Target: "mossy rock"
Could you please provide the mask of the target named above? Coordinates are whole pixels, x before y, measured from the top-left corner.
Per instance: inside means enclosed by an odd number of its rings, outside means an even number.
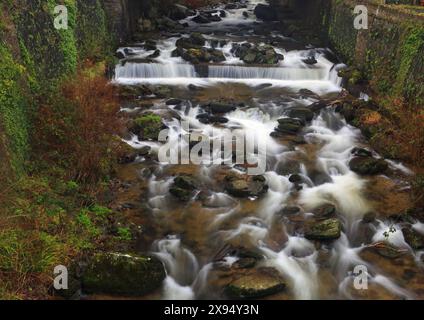
[[[285,118],[283,118],[278,120],[279,126],[274,130],[278,133],[285,134],[296,134],[302,130],[303,126],[303,122],[297,119]]]
[[[94,294],[105,294],[131,296],[141,296],[152,292],[161,287],[162,283],[166,276],[166,273],[162,262],[154,256],[134,255],[115,253],[97,253],[92,258],[82,276],[82,283],[84,292]]]
[[[171,194],[172,195],[181,201],[185,202],[189,201],[192,197],[194,193],[194,192],[197,188],[198,183],[197,182],[192,176],[186,175],[182,175],[175,178],[173,183],[169,190]]]
[[[424,236],[413,229],[411,228],[403,228],[402,231],[405,241],[415,250],[419,250],[424,249]]]
[[[225,177],[225,188],[227,192],[231,195],[235,197],[243,198],[252,197],[257,197],[267,192],[269,187],[266,182],[266,179],[262,176],[251,176],[247,178],[243,178],[231,175]]]
[[[338,239],[341,235],[341,222],[337,219],[328,219],[324,221],[313,225],[307,230],[305,234],[305,238],[312,240],[333,240]]]
[[[226,286],[225,293],[230,297],[236,299],[247,299],[260,298],[281,292],[286,288],[286,284],[279,274],[277,270],[270,268],[263,268],[259,269],[256,269],[250,273],[243,275]]]
[[[351,170],[359,174],[364,175],[374,175],[383,173],[388,169],[388,165],[387,162],[382,159],[376,159],[372,157],[355,157],[349,162],[349,166]]]
[[[141,140],[157,140],[160,133],[164,126],[163,125],[162,120],[160,116],[152,113],[147,113],[142,115],[134,120],[134,126],[132,130],[134,133],[138,135]]]

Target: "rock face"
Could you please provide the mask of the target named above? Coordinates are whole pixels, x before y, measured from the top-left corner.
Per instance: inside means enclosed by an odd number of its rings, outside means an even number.
[[[114,253],[98,253],[92,258],[83,274],[82,279],[83,290],[88,293],[106,294],[132,296],[141,296],[151,292],[159,288],[166,276],[165,270],[162,262],[155,257],[151,256],[139,256]]]
[[[360,156],[354,158],[349,162],[349,166],[351,170],[359,174],[364,175],[373,175],[380,174],[384,172],[388,169],[388,164],[382,159],[377,159],[372,157],[368,157]]]
[[[341,222],[337,219],[329,219],[322,222],[317,223],[311,226],[305,233],[305,237],[310,240],[331,240],[338,239],[341,234]]]
[[[263,194],[268,191],[268,186],[266,183],[266,179],[262,176],[258,176],[248,177],[247,179],[236,176],[230,175],[225,178],[225,188],[228,193],[233,196],[242,198],[249,197],[254,197],[259,196]]]
[[[197,188],[197,183],[193,177],[188,175],[182,175],[175,178],[173,183],[170,189],[170,193],[175,197],[181,201],[185,202],[189,201],[192,197],[194,192]]]
[[[286,285],[283,279],[279,275],[277,270],[270,268],[259,268],[261,269],[256,269],[252,272],[242,276],[229,284],[225,289],[226,294],[230,297],[234,299],[259,298],[278,293],[285,289]]]
[[[260,19],[264,21],[274,21],[278,20],[278,16],[276,11],[271,6],[263,4],[258,4],[255,9],[254,12],[254,13],[258,19]]]

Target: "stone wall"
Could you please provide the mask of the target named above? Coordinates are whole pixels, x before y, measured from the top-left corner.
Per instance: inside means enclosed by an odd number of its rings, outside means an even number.
[[[355,16],[352,10],[359,1],[349,0],[280,0],[282,4],[289,5],[300,17],[304,17],[304,24],[309,25],[324,38],[328,41],[329,45],[348,63],[357,67],[362,70],[364,75],[370,82],[372,89],[382,96],[393,97],[403,97],[412,105],[424,106],[424,16],[405,9],[403,7],[382,5],[380,1],[366,0],[360,2],[367,6],[369,14],[369,30],[356,30],[353,26]]]

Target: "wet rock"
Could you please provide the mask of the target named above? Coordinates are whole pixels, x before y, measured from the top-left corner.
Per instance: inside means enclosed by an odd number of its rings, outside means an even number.
[[[424,249],[424,235],[421,234],[410,227],[406,227],[408,228],[403,228],[402,231],[405,241],[415,250],[419,250]]]
[[[367,250],[370,250],[375,252],[379,255],[386,258],[391,259],[396,259],[402,256],[407,252],[385,241],[384,242],[380,242],[372,244],[373,245],[368,246]]]
[[[170,188],[170,193],[181,201],[185,202],[189,201],[192,197],[194,192],[197,188],[197,183],[195,179],[191,176],[187,175],[182,175],[175,178],[173,183],[171,187]]]
[[[154,50],[156,51],[147,57],[147,58],[154,59],[159,57],[161,53],[161,51],[159,50]]]
[[[267,192],[268,188],[269,188],[266,182],[266,179],[262,176],[249,176],[245,178],[237,177],[239,176],[230,175],[225,177],[225,188],[227,192],[231,195],[235,197],[245,198],[250,197],[256,197],[261,195]]]
[[[264,21],[274,21],[278,20],[278,15],[275,9],[268,5],[263,4],[259,4],[255,7],[254,12],[254,13],[258,19],[260,19]]]
[[[143,255],[134,255],[115,253],[96,253],[88,264],[86,269],[83,274],[82,278],[83,290],[88,293],[101,294],[106,294],[130,296],[141,296],[152,292],[161,287],[162,283],[166,276],[165,270],[162,262],[155,257]]]
[[[359,174],[364,175],[375,175],[383,173],[388,169],[388,165],[387,162],[382,159],[378,159],[371,157],[355,157],[349,162],[349,166],[351,170]]]
[[[184,100],[173,98],[171,99],[170,99],[166,101],[166,105],[178,105],[182,103],[183,101]]]
[[[184,37],[177,40],[176,45],[177,47],[187,49],[199,49],[205,45],[206,44],[206,40],[201,33],[192,33],[189,38]]]
[[[299,161],[293,160],[284,160],[286,161],[281,161],[277,166],[276,172],[280,175],[285,176],[296,173],[299,173],[300,171],[300,165]]]
[[[226,4],[225,7],[226,10],[233,10],[238,8],[238,5],[235,3],[228,3],[230,4]]]
[[[376,218],[376,214],[373,212],[370,212],[366,213],[363,217],[362,222],[365,223],[372,223],[374,222]]]
[[[169,17],[174,20],[182,20],[186,18],[195,14],[196,13],[192,10],[182,5],[178,4],[174,4],[170,9]]]
[[[304,122],[308,122],[312,121],[314,117],[314,113],[310,108],[306,107],[294,107],[296,108],[291,108],[288,112],[288,116],[292,118],[296,118],[301,120]]]
[[[352,149],[351,153],[356,156],[361,157],[370,157],[372,156],[372,152],[366,149],[362,148],[360,148],[356,147]]]
[[[321,222],[316,223],[309,227],[305,234],[305,238],[309,240],[331,240],[338,239],[341,235],[341,222],[337,219],[328,219]]]
[[[202,14],[199,14],[199,15],[191,19],[193,21],[199,24],[206,24],[211,22],[207,16]]]
[[[279,61],[284,59],[284,56],[278,54],[272,46],[268,45],[253,46],[252,44],[246,43],[241,44],[234,44],[231,51],[234,55],[238,57],[243,61],[248,64],[262,64],[273,65],[278,63]]]
[[[288,206],[284,208],[279,212],[279,214],[284,216],[289,215],[295,215],[301,212],[303,210],[300,207],[296,206]]]
[[[206,114],[201,114],[197,116],[198,121],[204,124],[213,124],[215,123],[224,124],[230,121],[226,118],[221,116],[216,116],[205,113]]]
[[[302,61],[306,64],[310,65],[314,65],[318,63],[318,62],[314,56],[310,56],[312,57],[309,57],[303,60]]]
[[[313,169],[308,172],[309,179],[310,178],[316,187],[317,186],[327,183],[332,183],[333,181],[331,177],[327,174],[324,172],[320,171],[316,169]]]
[[[302,129],[304,125],[303,122],[297,119],[287,118],[281,118],[283,119],[278,119],[278,127],[274,130],[276,131],[278,137],[278,134],[288,134],[290,135],[299,133]]]
[[[294,184],[299,184],[303,183],[304,180],[301,175],[297,174],[294,174],[289,177],[289,181]]]
[[[311,98],[319,100],[320,99],[319,95],[318,95],[312,91],[308,89],[300,89],[298,92],[298,94],[302,96],[302,97]],[[313,109],[308,106],[308,109],[312,110]]]
[[[214,114],[222,114],[231,112],[235,110],[236,110],[236,106],[232,104],[228,104],[219,102],[212,102],[206,105],[202,105],[202,108]]]
[[[248,18],[249,17],[249,13],[246,11],[245,11],[242,13],[245,18]]]
[[[327,219],[336,216],[337,212],[336,208],[334,205],[330,204],[325,204],[313,210],[314,215],[319,219]]]
[[[254,270],[250,273],[239,277],[226,286],[225,292],[230,298],[238,299],[259,298],[275,294],[284,290],[286,286],[285,282],[278,272],[278,271],[272,268],[261,268]]]

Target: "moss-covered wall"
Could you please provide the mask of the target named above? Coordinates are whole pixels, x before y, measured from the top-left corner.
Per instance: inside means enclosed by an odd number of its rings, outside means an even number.
[[[88,59],[98,61],[106,58],[111,52],[114,31],[108,28],[103,0],[5,0],[0,2],[0,145],[0,174],[12,171],[19,175],[25,171],[25,160],[28,154],[31,133],[31,116],[37,107],[37,99],[48,94],[56,89],[58,84],[74,74],[80,61]],[[67,5],[69,16],[69,28],[65,30],[55,30],[54,25],[54,7],[61,4]]]
[[[359,31],[353,28],[354,15],[353,9],[357,2],[349,0],[332,0],[327,22],[329,42],[349,63],[354,64],[362,70],[374,89],[382,96],[393,97],[402,97],[411,104],[420,106],[424,105],[424,71],[423,67],[424,51],[424,17],[406,12],[401,8],[377,5],[372,1],[366,4],[369,14],[369,28]]]
[[[344,61],[363,70],[363,74],[370,80],[371,87],[381,96],[387,96],[388,100],[392,98],[403,98],[412,105],[424,106],[424,15],[412,12],[405,7],[393,5],[382,5],[381,1],[371,0],[364,0],[360,2],[351,0],[278,0],[290,5],[297,12],[299,17],[305,17],[305,23],[313,26],[312,30],[319,33],[325,37],[331,47],[342,57]],[[354,25],[354,7],[359,4],[367,5],[369,16],[368,30],[355,30]]]

